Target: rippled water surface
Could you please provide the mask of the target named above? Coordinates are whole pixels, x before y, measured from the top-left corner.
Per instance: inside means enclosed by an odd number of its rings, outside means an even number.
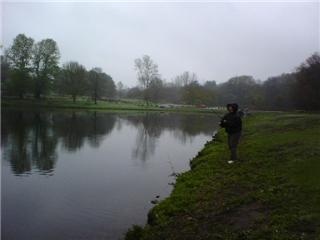
[[[120,239],[127,228],[134,224],[145,224],[148,210],[153,206],[150,202],[159,194],[161,200],[169,195],[173,187],[169,184],[175,181],[174,177],[170,176],[173,172],[182,172],[189,169],[189,162],[210,138],[217,125],[217,119],[213,115],[165,113],[119,113],[55,111],[6,110],[2,109],[1,141],[2,171],[2,239],[63,239]]]

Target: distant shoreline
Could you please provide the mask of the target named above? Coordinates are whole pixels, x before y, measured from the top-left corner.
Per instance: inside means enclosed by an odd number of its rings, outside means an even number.
[[[39,109],[37,108],[46,109],[67,109],[74,110],[72,109],[81,110],[108,111],[142,111],[175,112],[204,113],[213,113],[213,111],[209,109],[205,108],[189,107],[159,107],[162,105],[153,103],[148,106],[142,101],[126,101],[122,100],[104,101],[98,101],[96,105],[91,101],[80,99],[75,102],[69,99],[54,98],[52,99],[43,99],[39,100],[33,99],[8,99],[4,98],[6,99],[1,99],[1,108],[30,108]],[[222,114],[224,111],[218,110]]]

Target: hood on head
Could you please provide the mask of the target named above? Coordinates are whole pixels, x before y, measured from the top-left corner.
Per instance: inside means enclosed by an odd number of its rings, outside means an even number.
[[[234,112],[237,112],[238,110],[238,104],[234,103],[230,103],[226,105],[227,109],[231,106],[233,108]]]
[[[238,110],[238,104],[237,103],[233,103],[232,106],[234,110],[234,112],[237,112]]]

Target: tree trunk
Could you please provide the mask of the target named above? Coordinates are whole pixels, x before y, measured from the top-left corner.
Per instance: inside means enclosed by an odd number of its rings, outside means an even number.
[[[76,101],[76,96],[74,95],[72,96],[73,100],[73,103],[77,102]]]
[[[34,92],[34,98],[39,99],[40,99],[41,91],[41,84],[38,76],[35,80],[36,82],[35,81]]]
[[[98,92],[97,87],[97,83],[94,90],[94,104],[97,104],[97,99],[98,95],[97,90]]]
[[[149,105],[149,89],[145,89],[144,94],[144,99],[148,107]]]

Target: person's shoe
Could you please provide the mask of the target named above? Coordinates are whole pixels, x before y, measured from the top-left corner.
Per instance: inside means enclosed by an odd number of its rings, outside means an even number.
[[[228,163],[229,164],[233,164],[235,162],[233,160],[229,160]]]

